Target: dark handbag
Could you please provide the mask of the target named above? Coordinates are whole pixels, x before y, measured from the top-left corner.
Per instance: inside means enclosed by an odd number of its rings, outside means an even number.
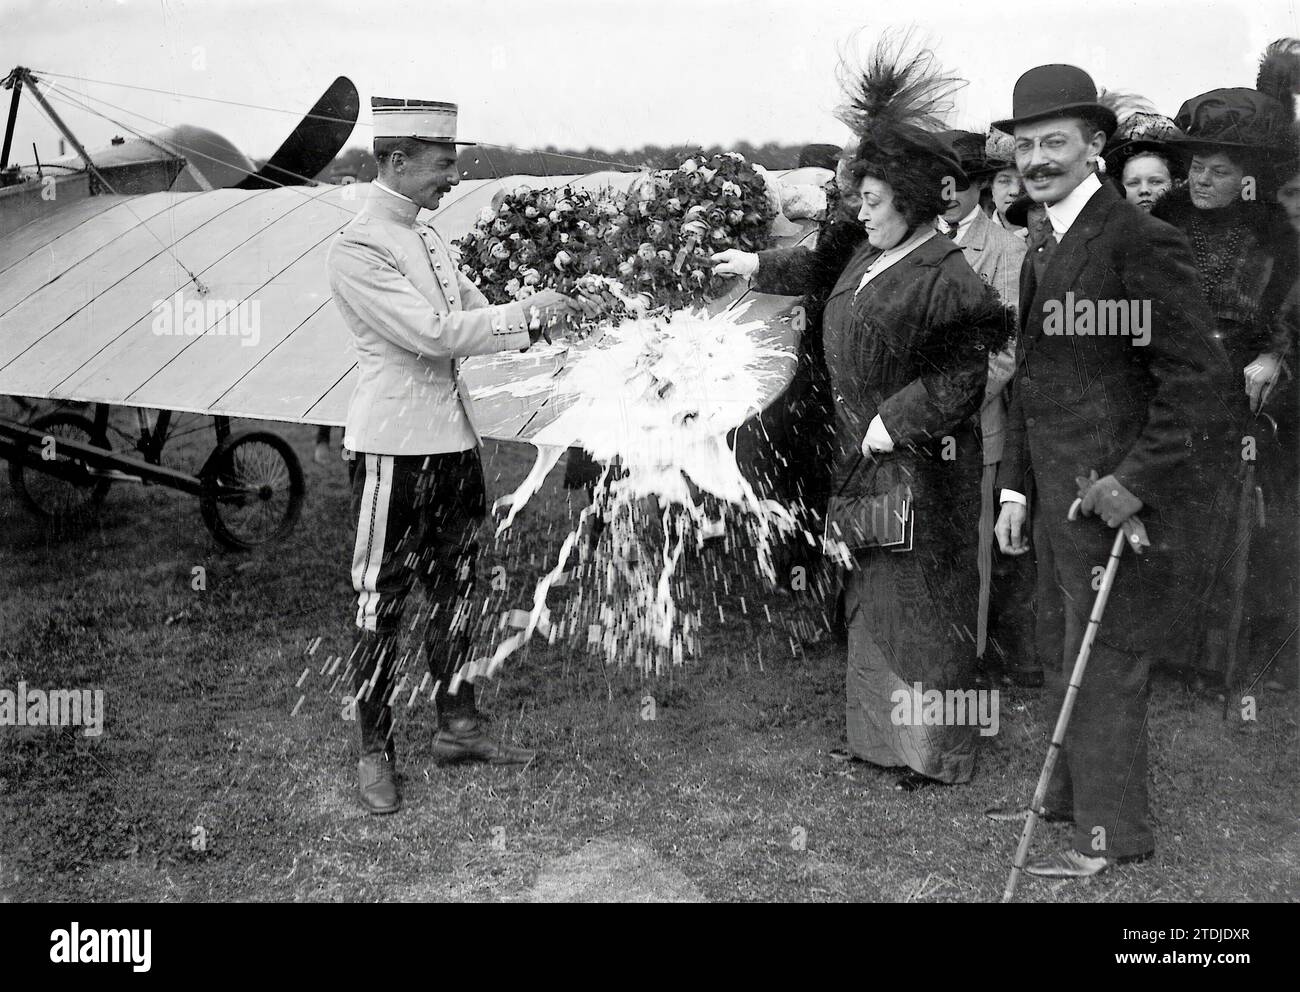
[[[888,549],[895,552],[913,551],[914,509],[910,484],[901,481],[884,493],[873,495],[844,496],[843,492],[860,467],[865,457],[859,454],[848,476],[836,494],[829,499],[822,550],[830,556],[848,562],[853,554],[874,548]],[[879,463],[873,459],[873,473],[879,469]]]

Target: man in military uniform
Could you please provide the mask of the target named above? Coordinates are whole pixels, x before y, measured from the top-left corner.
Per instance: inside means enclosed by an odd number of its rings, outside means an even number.
[[[596,307],[552,291],[540,292],[523,302],[492,306],[459,270],[448,247],[433,228],[416,221],[420,209],[436,210],[442,196],[458,183],[457,144],[455,104],[373,97],[374,149],[380,170],[363,208],[332,243],[327,262],[333,298],[352,334],[360,372],[349,409],[343,444],[349,458],[356,532],[351,575],[358,598],[355,641],[351,662],[361,749],[358,771],[361,803],[374,814],[399,810],[390,709],[405,659],[398,659],[398,628],[404,601],[417,577],[428,595],[430,609],[421,637],[432,677],[439,725],[433,748],[437,761],[475,760],[498,764],[527,764],[534,752],[490,739],[479,719],[472,682],[462,681],[452,693],[453,678],[468,658],[468,596],[474,581],[477,528],[486,511],[485,489],[470,395],[458,377],[458,362],[467,356],[525,349],[546,331]]]

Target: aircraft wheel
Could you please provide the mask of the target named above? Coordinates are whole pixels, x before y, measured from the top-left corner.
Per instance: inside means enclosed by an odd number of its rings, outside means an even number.
[[[92,516],[110,488],[112,480],[94,476],[81,462],[73,462],[85,470],[84,480],[73,481],[44,473],[15,460],[10,462],[9,473],[11,486],[22,502],[33,512],[57,524],[76,524]],[[72,412],[56,411],[36,418],[27,425],[53,439],[56,454],[59,440],[64,439],[109,450],[112,446],[104,434],[98,432],[90,419]]]
[[[206,525],[219,542],[233,550],[247,550],[287,536],[293,529],[300,513],[304,492],[304,477],[298,457],[288,442],[274,432],[250,431],[231,436],[213,452],[202,472],[204,486],[200,499],[201,512]]]

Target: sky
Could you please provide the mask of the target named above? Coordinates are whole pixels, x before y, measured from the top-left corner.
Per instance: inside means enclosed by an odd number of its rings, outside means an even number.
[[[944,67],[970,81],[959,96],[952,126],[978,129],[1008,112],[1015,78],[1032,65],[1062,61],[1084,66],[1101,86],[1143,94],[1171,117],[1184,99],[1215,87],[1253,85],[1258,57],[1270,39],[1300,33],[1300,14],[1289,0],[1090,0],[1086,3],[1054,0],[534,0],[311,0],[0,0],[0,76],[17,64],[49,72],[51,81],[139,131],[188,122],[219,131],[252,157],[267,157],[337,74],[350,76],[362,95],[362,115],[349,144],[368,144],[370,95],[448,100],[459,103],[461,136],[520,147],[637,147],[647,144],[844,141],[848,133],[832,114],[840,98],[835,70],[840,52],[855,34],[866,42],[883,28],[914,25]],[[59,138],[32,101],[23,99],[11,159],[30,164],[33,141],[44,160],[57,155]],[[101,146],[123,129],[58,101],[54,104],[87,147]],[[273,108],[266,110],[198,100],[195,96]],[[122,84],[188,96],[159,95]],[[80,82],[70,76],[116,84]]]

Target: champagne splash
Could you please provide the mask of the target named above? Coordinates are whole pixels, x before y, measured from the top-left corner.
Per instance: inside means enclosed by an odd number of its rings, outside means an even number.
[[[536,586],[530,611],[513,611],[508,622],[518,631],[501,642],[492,657],[467,663],[456,678],[491,675],[536,633],[550,639],[578,637],[616,663],[633,659],[640,671],[657,673],[695,653],[700,611],[682,607],[684,556],[712,544],[753,549],[752,568],[767,583],[775,583],[771,541],[798,529],[794,514],[775,501],[760,497],[741,473],[729,436],[759,410],[764,390],[759,369],[764,359],[788,353],[758,344],[754,335],[764,322],[744,320],[747,304],[713,316],[702,310],[684,309],[665,316],[638,316],[609,329],[559,376],[544,376],[564,411],[533,438],[539,451],[534,466],[516,492],[496,502],[509,511],[497,529],[504,534],[566,448],[579,444],[605,467],[592,500],[564,540],[555,563]],[[546,600],[552,589],[566,584],[575,559],[591,577],[567,602],[562,619],[554,623]],[[512,386],[524,393],[539,391],[540,384],[527,379]]]

